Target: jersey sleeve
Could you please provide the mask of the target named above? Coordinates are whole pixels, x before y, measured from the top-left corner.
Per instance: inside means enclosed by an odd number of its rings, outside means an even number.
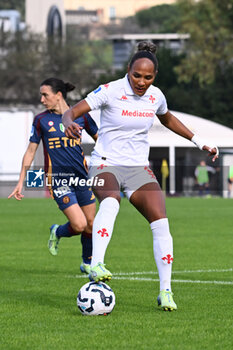
[[[89,93],[85,99],[85,100],[88,104],[90,106],[91,110],[95,110],[100,109],[107,105],[108,101],[108,84],[104,84],[106,85],[101,85],[95,90]]]
[[[30,136],[29,141],[35,143],[39,144],[42,136],[41,133],[40,123],[40,119],[36,117],[35,117],[33,122]]]
[[[156,114],[159,115],[163,115],[168,111],[167,102],[165,97],[163,93],[161,91],[160,100],[160,104],[158,109],[157,110]]]
[[[83,122],[83,127],[87,133],[91,136],[93,136],[98,132],[98,128],[97,125],[90,115],[91,114],[87,113],[82,116]]]

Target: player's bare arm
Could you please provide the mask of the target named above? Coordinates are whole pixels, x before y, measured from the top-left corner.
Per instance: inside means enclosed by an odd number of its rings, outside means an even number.
[[[169,111],[167,111],[167,113],[163,115],[157,115],[158,118],[163,125],[172,131],[181,136],[189,140],[191,140],[194,135],[183,123],[179,120]]]
[[[158,118],[163,125],[172,131],[181,136],[195,143],[201,150],[205,150],[209,152],[208,156],[213,156],[212,161],[214,162],[218,157],[218,149],[216,146],[212,147],[207,145],[204,140],[198,140],[198,142],[195,142],[194,138],[198,138],[179,120],[169,111],[165,114],[163,115],[157,115]]]
[[[81,131],[82,128],[76,123],[74,123],[74,120],[83,114],[84,114],[90,111],[90,107],[84,99],[76,104],[71,108],[65,112],[62,118],[63,125],[65,126],[65,133],[67,137],[75,139],[80,137]]]
[[[33,142],[30,142],[26,151],[23,158],[22,163],[20,175],[19,180],[16,186],[12,192],[12,193],[7,197],[10,198],[14,196],[17,200],[21,200],[24,196],[22,193],[23,182],[25,178],[26,174],[26,170],[30,167],[35,155],[36,151],[38,147],[38,144]]]

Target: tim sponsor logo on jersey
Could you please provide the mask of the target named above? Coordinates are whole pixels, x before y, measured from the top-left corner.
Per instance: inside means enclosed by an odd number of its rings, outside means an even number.
[[[135,111],[127,110],[122,110],[122,116],[133,117],[138,117],[153,118],[155,114],[153,110],[133,110]]]
[[[55,137],[51,138],[48,138],[48,144],[50,149],[59,148],[63,147],[62,146],[66,148],[67,147],[74,147],[80,144],[80,139],[70,139],[66,137]]]

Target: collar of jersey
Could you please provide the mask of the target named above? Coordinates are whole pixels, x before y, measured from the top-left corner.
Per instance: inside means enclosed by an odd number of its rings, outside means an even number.
[[[48,109],[44,112],[47,113],[52,114],[56,116],[62,116],[62,114],[58,114],[53,111],[54,110],[48,110]]]
[[[124,89],[127,95],[137,96],[139,97],[143,97],[151,95],[151,92],[152,86],[149,87],[143,96],[139,96],[134,93],[129,82],[128,78],[128,74],[126,74],[124,78]]]

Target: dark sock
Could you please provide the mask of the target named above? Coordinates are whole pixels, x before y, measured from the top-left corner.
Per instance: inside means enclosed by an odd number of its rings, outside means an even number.
[[[56,234],[59,239],[62,237],[71,237],[75,235],[77,235],[77,234],[72,228],[69,221],[68,223],[67,221],[67,223],[63,225],[59,225],[59,226],[56,231]]]
[[[82,232],[81,236],[82,250],[82,255],[83,261],[85,264],[89,264],[91,263],[92,253],[92,235],[85,232]]]

